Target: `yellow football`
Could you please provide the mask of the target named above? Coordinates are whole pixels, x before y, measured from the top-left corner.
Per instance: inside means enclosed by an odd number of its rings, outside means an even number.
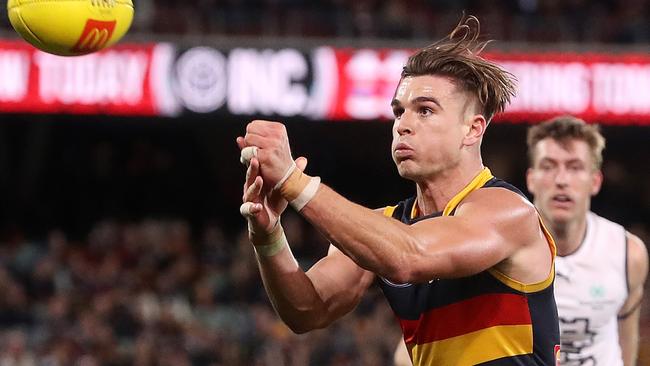
[[[64,56],[74,56],[88,54],[105,48],[114,44],[122,38],[128,30],[133,20],[134,9],[132,0],[9,0],[7,5],[10,22],[16,31],[27,41],[36,47],[46,52]]]

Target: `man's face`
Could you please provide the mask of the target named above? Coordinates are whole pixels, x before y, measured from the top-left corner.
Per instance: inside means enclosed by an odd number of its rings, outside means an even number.
[[[393,138],[391,148],[393,159],[397,166],[398,171],[402,177],[416,181],[422,180],[457,164],[460,158],[460,152],[463,146],[463,139],[469,128],[464,121],[465,113],[468,108],[468,98],[466,94],[458,90],[449,78],[441,76],[425,75],[404,78],[399,85],[394,99],[391,103],[395,117],[393,128]]]
[[[534,196],[534,202],[544,218],[554,224],[564,224],[584,216],[590,207],[590,200],[592,196],[598,193],[602,182],[602,175],[600,171],[595,169],[593,158],[590,153],[589,146],[585,141],[574,139],[569,139],[565,145],[551,138],[542,139],[534,146],[533,157],[533,166],[527,171],[527,183],[528,189]]]

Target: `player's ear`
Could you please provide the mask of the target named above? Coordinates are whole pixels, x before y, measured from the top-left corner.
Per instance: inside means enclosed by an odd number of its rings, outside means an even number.
[[[530,193],[534,195],[536,190],[536,188],[534,182],[533,175],[534,173],[532,168],[528,168],[526,172],[526,181],[527,189]]]
[[[470,146],[479,143],[486,130],[487,126],[487,122],[485,118],[482,114],[474,114],[468,117],[467,124],[468,128],[463,141],[463,145]]]
[[[602,171],[600,169],[596,170],[592,173],[592,180],[591,195],[594,196],[599,192],[602,186],[603,179],[603,175]]]

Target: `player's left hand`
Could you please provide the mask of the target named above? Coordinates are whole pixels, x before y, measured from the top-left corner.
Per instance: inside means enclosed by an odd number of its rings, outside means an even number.
[[[259,173],[263,180],[265,186],[269,189],[273,187],[287,174],[288,170],[293,168],[294,161],[292,157],[289,141],[286,129],[283,123],[260,120],[254,120],[247,125],[245,137],[237,137],[237,142],[241,150],[243,148],[253,146],[257,147],[256,158],[260,163]]]
[[[239,212],[249,221],[249,229],[252,240],[254,235],[263,238],[272,232],[278,221],[280,216],[287,207],[287,201],[282,197],[278,191],[274,191],[264,188],[264,180],[259,174],[260,165],[257,157],[251,158],[247,169],[242,198],[243,202]],[[297,169],[304,170],[307,164],[307,159],[304,157],[299,157],[295,162]]]

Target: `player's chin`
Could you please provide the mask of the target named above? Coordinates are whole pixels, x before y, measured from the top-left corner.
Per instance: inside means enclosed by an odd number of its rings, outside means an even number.
[[[558,224],[564,224],[570,222],[575,216],[575,212],[572,210],[554,208],[550,208],[552,209],[549,209],[551,215],[550,216],[553,221]]]
[[[409,161],[403,161],[401,162],[397,162],[396,164],[399,175],[403,178],[407,179],[414,180],[419,176],[415,166],[416,165]]]

